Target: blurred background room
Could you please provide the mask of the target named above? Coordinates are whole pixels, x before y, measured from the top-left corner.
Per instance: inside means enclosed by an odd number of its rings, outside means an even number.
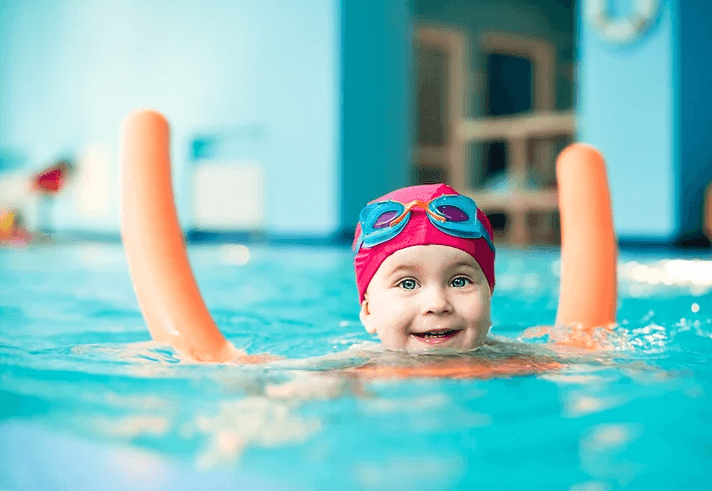
[[[86,0],[3,1],[0,7],[0,207],[5,213],[5,235],[13,219],[35,237],[74,238],[118,240],[118,198],[121,122],[134,107],[149,107],[164,113],[171,124],[174,181],[179,217],[191,240],[245,240],[257,237],[277,242],[348,243],[362,204],[392,189],[409,184],[443,181],[468,194],[491,216],[499,242],[522,246],[533,243],[556,244],[559,239],[554,158],[569,141],[595,144],[607,158],[616,229],[623,244],[706,246],[704,193],[712,177],[710,125],[712,67],[705,59],[712,46],[708,25],[711,7],[701,0],[555,0],[265,1],[97,2]],[[51,193],[30,183],[61,161],[73,163],[72,172],[62,176]]]

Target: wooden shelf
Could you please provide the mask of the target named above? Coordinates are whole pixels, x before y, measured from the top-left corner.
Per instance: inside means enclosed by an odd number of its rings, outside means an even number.
[[[419,145],[414,148],[414,162],[421,166],[440,166],[444,171],[445,180],[460,192],[471,197],[485,213],[505,213],[507,220],[504,241],[516,245],[526,245],[536,236],[552,237],[554,224],[549,220],[537,216],[558,213],[558,195],[555,188],[528,186],[530,175],[539,176],[544,185],[554,180],[554,159],[559,137],[573,138],[576,120],[574,111],[554,111],[556,53],[553,46],[546,41],[503,33],[484,33],[478,43],[478,49],[483,53],[503,53],[529,59],[532,64],[532,98],[531,111],[510,115],[478,119],[466,118],[465,105],[471,86],[468,77],[473,72],[468,52],[469,38],[459,31],[433,26],[418,26],[417,33],[419,47],[446,54],[447,63],[444,68],[443,87],[444,120],[442,144],[430,146]],[[478,143],[503,142],[505,146],[505,166],[507,190],[474,189],[473,169],[481,163],[470,162],[469,146]]]
[[[572,112],[554,111],[539,111],[521,115],[517,115],[505,117],[495,117],[476,120],[472,119],[461,119],[455,126],[457,139],[461,143],[467,143],[477,141],[500,141],[548,137],[552,137],[567,134],[572,134],[575,129],[575,116]]]
[[[558,211],[558,192],[554,189],[539,190],[529,189],[520,189],[501,192],[465,191],[464,194],[472,198],[485,213],[492,211],[515,212],[520,211],[543,212],[554,212]]]

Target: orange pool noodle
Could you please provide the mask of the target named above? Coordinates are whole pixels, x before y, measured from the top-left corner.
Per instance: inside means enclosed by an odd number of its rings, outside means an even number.
[[[171,179],[169,137],[169,126],[164,117],[156,112],[140,110],[129,115],[123,125],[121,191],[121,232],[133,282],[140,306],[153,338],[158,342],[170,344],[180,353],[199,361],[229,361],[239,353],[223,336],[213,321],[200,293],[190,266],[174,203]]]
[[[562,235],[561,258],[561,284],[557,323],[566,325],[579,324],[585,329],[596,327],[607,327],[616,322],[617,278],[616,274],[617,248],[612,219],[611,204],[604,160],[601,154],[593,147],[582,144],[573,144],[562,151],[557,160],[557,175]]]

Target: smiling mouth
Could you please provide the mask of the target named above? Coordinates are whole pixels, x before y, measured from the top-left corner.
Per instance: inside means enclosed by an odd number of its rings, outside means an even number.
[[[414,336],[420,340],[428,344],[437,344],[446,342],[455,337],[462,330],[435,330],[421,333],[410,333]]]

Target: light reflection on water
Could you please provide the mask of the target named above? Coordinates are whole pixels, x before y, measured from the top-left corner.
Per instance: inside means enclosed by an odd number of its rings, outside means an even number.
[[[58,434],[104,449],[119,449],[156,471],[141,482],[168,482],[172,473],[200,470],[203,478],[235,480],[249,474],[260,484],[277,482],[274,488],[407,489],[447,489],[467,487],[530,489],[644,489],[676,482],[675,468],[686,468],[686,483],[709,483],[712,431],[705,417],[712,392],[712,371],[708,363],[712,349],[712,284],[705,272],[711,261],[621,255],[619,324],[613,334],[605,334],[606,351],[590,353],[561,349],[546,353],[565,363],[564,369],[535,376],[483,380],[392,380],[365,382],[334,372],[364,362],[380,350],[360,324],[348,249],[282,249],[202,246],[191,249],[194,271],[218,325],[235,344],[255,353],[269,351],[286,359],[264,366],[188,364],[169,349],[151,344],[133,294],[123,252],[119,246],[90,244],[0,251],[0,433],[15,437],[35,432],[20,423],[43,429],[49,442]],[[555,316],[559,268],[557,251],[530,252],[498,251],[498,280],[493,302],[494,335],[508,343],[476,354],[494,359],[516,352],[538,353],[569,328],[557,326],[544,337],[523,338],[527,327],[550,324]],[[0,456],[0,487],[23,488],[21,476]],[[655,464],[664,455],[667,467]]]

